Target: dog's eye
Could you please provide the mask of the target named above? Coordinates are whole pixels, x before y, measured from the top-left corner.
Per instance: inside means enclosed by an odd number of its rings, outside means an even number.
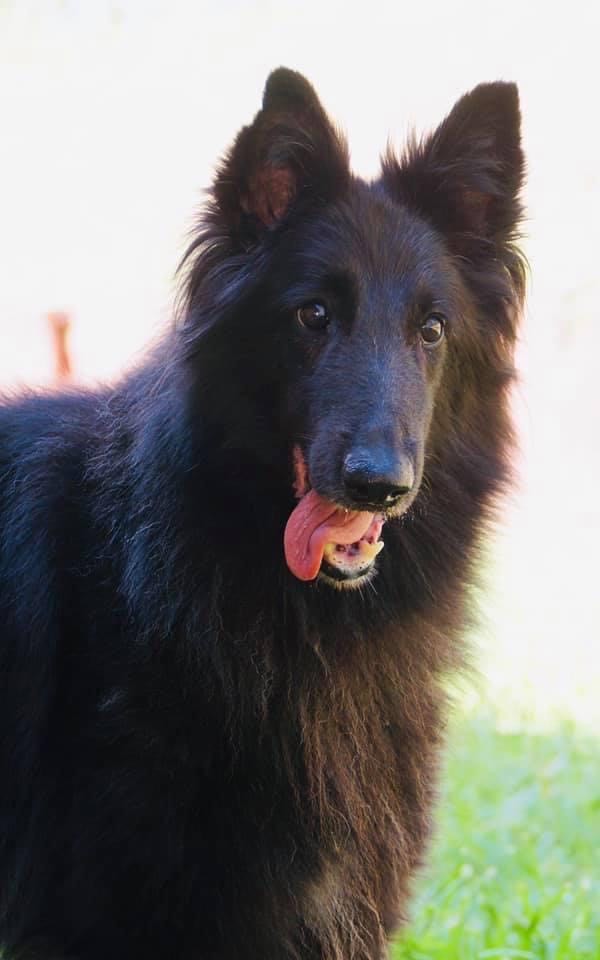
[[[329,314],[325,304],[318,302],[308,303],[298,308],[296,312],[296,316],[299,323],[311,330],[322,330],[329,324],[330,320]]]
[[[421,324],[420,333],[422,340],[426,346],[435,346],[441,341],[444,335],[445,325],[445,318],[440,313],[432,313],[427,316]]]

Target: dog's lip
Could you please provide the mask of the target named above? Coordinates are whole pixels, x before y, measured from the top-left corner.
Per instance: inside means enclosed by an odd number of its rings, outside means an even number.
[[[302,448],[300,444],[294,444],[293,453],[294,478],[293,487],[296,498],[299,499],[309,492],[311,488],[308,472],[307,461]]]
[[[330,564],[324,558],[319,573],[320,576],[334,580],[339,583],[357,583],[369,576],[373,567],[374,560],[366,567],[355,573],[350,573]]]

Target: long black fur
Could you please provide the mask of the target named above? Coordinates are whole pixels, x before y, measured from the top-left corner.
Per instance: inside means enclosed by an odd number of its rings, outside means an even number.
[[[7,960],[154,960],[371,960],[384,956],[387,938],[404,917],[407,895],[427,837],[444,721],[443,679],[461,664],[465,597],[486,520],[507,478],[511,437],[507,400],[523,281],[522,261],[515,244],[523,170],[516,89],[511,84],[484,84],[462,99],[432,137],[411,143],[402,159],[386,154],[380,179],[368,185],[350,175],[344,141],[330,124],[308,82],[293,72],[279,69],[268,80],[263,108],[223,161],[186,261],[180,321],[137,369],[109,389],[7,398],[0,412],[0,942]],[[412,447],[420,482],[410,509],[386,523],[376,578],[361,590],[334,590],[328,583],[296,580],[284,562],[283,529],[294,506],[292,452],[295,443],[304,451],[314,487],[339,503],[341,447],[367,424]],[[447,339],[435,356],[421,352],[415,331],[430,302],[443,303]],[[327,297],[336,321],[323,336],[299,328],[296,307]]]

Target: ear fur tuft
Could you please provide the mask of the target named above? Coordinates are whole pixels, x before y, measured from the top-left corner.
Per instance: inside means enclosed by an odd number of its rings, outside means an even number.
[[[432,134],[420,142],[413,139],[399,162],[390,152],[383,160],[383,182],[392,195],[432,221],[446,236],[451,246],[459,253],[472,256],[487,243],[507,241],[515,234],[522,214],[519,195],[524,176],[524,160],[520,142],[520,116],[518,90],[514,83],[496,82],[481,84],[460,99],[446,118]]]
[[[221,220],[232,234],[247,243],[259,239],[264,229],[273,229],[286,221],[295,207],[325,203],[340,192],[349,178],[348,154],[345,142],[332,126],[311,85],[302,75],[286,68],[279,68],[271,73],[265,87],[262,107],[251,125],[243,128],[220,167],[213,188],[215,218]]]

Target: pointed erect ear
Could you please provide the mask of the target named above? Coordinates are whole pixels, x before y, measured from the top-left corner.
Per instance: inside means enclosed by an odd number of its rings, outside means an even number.
[[[342,190],[349,177],[347,147],[330,123],[312,87],[302,75],[281,67],[270,75],[265,88],[262,107],[251,125],[242,129],[229,153],[221,164],[213,188],[215,218],[226,225],[231,233],[250,239],[286,220],[295,208],[324,203]]]
[[[443,233],[456,251],[474,257],[492,253],[490,243],[507,243],[514,237],[522,213],[519,196],[524,174],[524,161],[520,143],[520,115],[517,86],[511,83],[497,82],[480,85],[460,99],[451,112],[434,133],[419,143],[413,140],[399,162],[390,152],[383,160],[383,181],[392,195],[430,220]]]

